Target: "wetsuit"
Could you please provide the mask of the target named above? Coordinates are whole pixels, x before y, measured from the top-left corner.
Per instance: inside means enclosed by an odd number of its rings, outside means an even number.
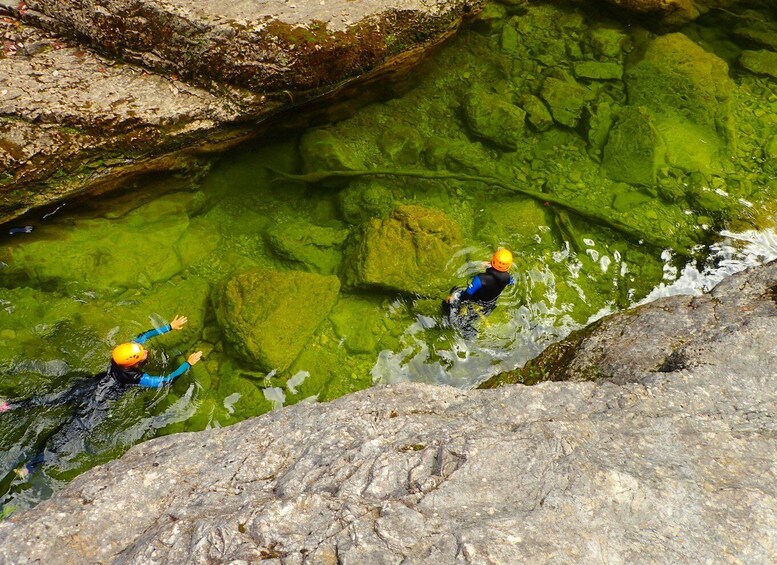
[[[37,453],[27,461],[26,466],[30,473],[44,462],[48,464],[56,462],[62,456],[76,455],[84,449],[84,440],[88,433],[102,422],[107,417],[111,404],[120,398],[131,384],[149,388],[158,388],[172,381],[191,367],[186,361],[168,376],[152,376],[142,370],[141,363],[132,367],[122,367],[111,361],[111,365],[107,372],[76,381],[70,388],[63,391],[6,404],[5,411],[38,407],[71,406],[73,411],[39,446]],[[149,330],[131,341],[142,344],[151,338],[171,331],[171,325],[162,328]]]
[[[507,272],[500,271],[489,266],[485,272],[475,276],[466,289],[455,288],[450,290],[455,299],[451,302],[443,301],[443,311],[448,317],[451,324],[459,330],[463,337],[470,339],[476,337],[477,333],[474,323],[479,319],[489,315],[495,309],[497,299],[506,286],[515,284],[513,277]],[[474,307],[461,307],[471,302]]]
[[[152,376],[142,370],[143,363],[138,364],[131,367],[124,367],[117,364],[112,359],[108,373],[116,382],[126,385],[137,385],[149,388],[159,388],[171,382],[176,378],[184,373],[192,366],[186,361],[180,365],[177,369],[167,376]],[[161,328],[150,330],[136,337],[131,341],[142,345],[151,338],[164,334],[172,330],[169,324]]]

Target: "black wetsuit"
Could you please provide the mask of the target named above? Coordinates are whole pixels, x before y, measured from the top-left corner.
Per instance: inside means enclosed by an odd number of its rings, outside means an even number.
[[[489,266],[485,272],[475,276],[466,289],[454,288],[450,292],[458,298],[452,302],[443,301],[443,311],[448,317],[451,324],[459,330],[463,337],[470,339],[476,337],[477,331],[473,324],[479,319],[491,314],[495,308],[497,299],[504,289],[515,282],[512,276],[507,272],[500,271]]]

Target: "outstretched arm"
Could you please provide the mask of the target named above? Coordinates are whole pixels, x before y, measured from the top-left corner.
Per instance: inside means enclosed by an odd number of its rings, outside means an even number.
[[[472,280],[466,290],[466,292],[470,297],[474,295],[482,286],[482,282],[479,275],[476,275]]]
[[[171,374],[163,377],[161,376],[152,376],[145,373],[142,376],[138,384],[143,387],[152,388],[159,388],[169,383],[186,372],[189,368],[199,362],[202,356],[202,352],[198,351],[189,355],[188,359]]]
[[[160,328],[150,330],[138,336],[133,340],[134,342],[142,345],[151,338],[164,334],[172,330],[179,330],[188,322],[188,317],[176,315],[170,324],[167,325]]]

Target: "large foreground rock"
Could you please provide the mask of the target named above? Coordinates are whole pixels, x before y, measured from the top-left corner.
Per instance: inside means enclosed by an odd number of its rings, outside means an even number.
[[[88,190],[105,190],[140,172],[190,167],[192,154],[222,150],[262,131],[260,125],[292,106],[295,117],[284,124],[311,123],[299,104],[337,95],[354,84],[413,65],[425,51],[454,32],[463,17],[480,9],[481,1],[416,0],[366,1],[331,0],[325,3],[313,0],[244,2],[185,0],[144,1],[110,0],[99,2],[32,0],[25,2],[0,0],[0,34],[5,40],[0,48],[0,222]]]
[[[531,563],[774,562],[777,557],[776,389],[777,359],[777,263],[729,279],[707,297],[666,299],[610,319],[598,344],[603,373],[620,373],[618,380],[505,387],[496,390],[470,391],[411,384],[367,390],[327,404],[300,404],[224,429],[158,439],[134,447],[124,458],[81,475],[56,497],[0,525],[0,562],[134,563],[229,562],[310,563]],[[665,336],[656,343],[605,330],[611,324],[641,317],[652,324],[642,331]],[[619,370],[605,359],[617,355]]]

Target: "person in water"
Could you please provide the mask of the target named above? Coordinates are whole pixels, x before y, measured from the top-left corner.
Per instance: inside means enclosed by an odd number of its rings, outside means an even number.
[[[24,477],[44,462],[53,462],[74,443],[80,444],[88,433],[106,418],[110,405],[132,386],[158,388],[171,383],[202,358],[202,351],[191,353],[186,361],[167,376],[151,376],[143,368],[148,358],[148,350],[142,347],[149,339],[183,327],[189,320],[183,316],[176,316],[167,326],[145,332],[131,341],[117,345],[112,352],[110,365],[107,371],[90,378],[81,379],[65,391],[15,402],[0,400],[0,413],[10,410],[68,405],[73,408],[72,414],[53,431],[43,442],[36,455],[22,467],[16,470],[17,474]]]
[[[489,315],[495,308],[498,297],[507,286],[516,284],[509,272],[513,262],[512,252],[500,247],[493,255],[490,262],[484,263],[485,271],[474,276],[467,287],[463,289],[455,287],[451,289],[451,293],[443,302],[443,311],[449,318],[452,324],[460,329],[465,337],[474,337],[476,332],[472,324],[478,319]]]

